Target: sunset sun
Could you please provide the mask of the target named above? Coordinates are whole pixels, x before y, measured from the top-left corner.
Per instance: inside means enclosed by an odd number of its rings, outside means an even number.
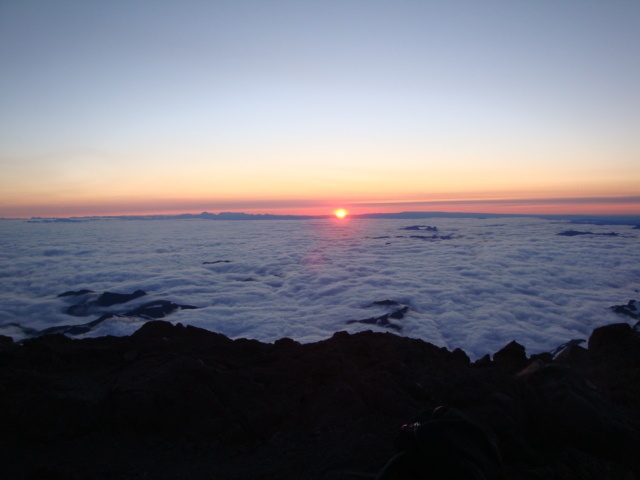
[[[343,219],[347,217],[348,213],[348,211],[342,208],[336,210],[332,213],[339,219]]]

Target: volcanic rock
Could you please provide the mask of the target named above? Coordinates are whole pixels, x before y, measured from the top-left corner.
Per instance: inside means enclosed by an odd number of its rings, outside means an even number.
[[[526,366],[528,361],[525,351],[525,347],[514,341],[512,341],[493,355],[493,361],[496,366],[509,372],[514,373],[520,370]]]
[[[435,435],[422,436],[432,455],[441,446],[448,461],[488,461],[485,471],[501,474],[503,479],[629,479],[640,478],[640,378],[638,337],[629,326],[613,325],[594,330],[584,356],[582,351],[569,363],[548,356],[531,361],[522,345],[512,342],[483,362],[472,363],[462,350],[452,352],[420,340],[369,331],[351,334],[342,331],[321,342],[302,344],[286,337],[272,344],[244,339],[232,340],[218,333],[151,319],[131,336],[72,339],[62,335],[45,335],[16,344],[8,337],[0,337],[0,462],[3,478],[128,479],[339,479],[373,478],[403,445],[395,443],[405,424],[419,426],[435,420],[448,420],[419,430],[447,437],[447,442],[433,442]],[[433,465],[416,463],[416,475],[424,475]]]
[[[588,346],[589,356],[591,360],[601,362],[606,362],[610,365],[617,364],[621,367],[629,367],[635,365],[640,365],[640,338],[627,323],[619,323],[605,326],[594,329],[589,339]]]
[[[625,305],[617,305],[610,307],[613,312],[628,316],[634,319],[640,319],[640,303],[636,300],[631,300]]]

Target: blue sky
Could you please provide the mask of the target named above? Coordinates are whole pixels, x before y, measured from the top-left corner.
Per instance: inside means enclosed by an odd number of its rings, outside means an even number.
[[[0,216],[61,215],[102,213],[233,209],[308,212],[344,205],[355,211],[363,204],[495,200],[507,205],[510,199],[590,198],[589,203],[576,200],[574,208],[592,208],[594,197],[623,197],[617,204],[637,212],[640,176],[640,3],[636,1],[446,2],[412,2],[350,1],[170,2],[2,1],[0,9]]]

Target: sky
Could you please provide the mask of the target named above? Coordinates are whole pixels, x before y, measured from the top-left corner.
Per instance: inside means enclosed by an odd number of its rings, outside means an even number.
[[[637,0],[587,1],[303,1],[66,1],[0,0],[0,217],[62,216],[237,211],[252,213],[326,214],[341,206],[355,213],[419,210],[512,213],[640,213],[640,4]]]

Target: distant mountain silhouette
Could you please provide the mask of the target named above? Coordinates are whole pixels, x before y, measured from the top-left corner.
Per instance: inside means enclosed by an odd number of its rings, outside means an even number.
[[[353,214],[348,217],[352,219],[416,219],[439,218],[463,218],[484,219],[525,217],[559,221],[568,221],[575,224],[613,225],[632,225],[636,227],[640,225],[640,215],[568,215],[520,214],[506,214],[474,212],[399,212],[395,213],[383,213]],[[188,213],[172,215],[135,215],[91,217],[51,218],[34,217],[26,221],[32,223],[48,223],[53,222],[70,223],[93,220],[104,218],[126,220],[165,220],[180,219],[227,220],[307,220],[333,218],[333,214],[319,215],[289,215],[267,214],[250,214],[242,212],[227,212],[215,213],[204,212],[197,214]]]

